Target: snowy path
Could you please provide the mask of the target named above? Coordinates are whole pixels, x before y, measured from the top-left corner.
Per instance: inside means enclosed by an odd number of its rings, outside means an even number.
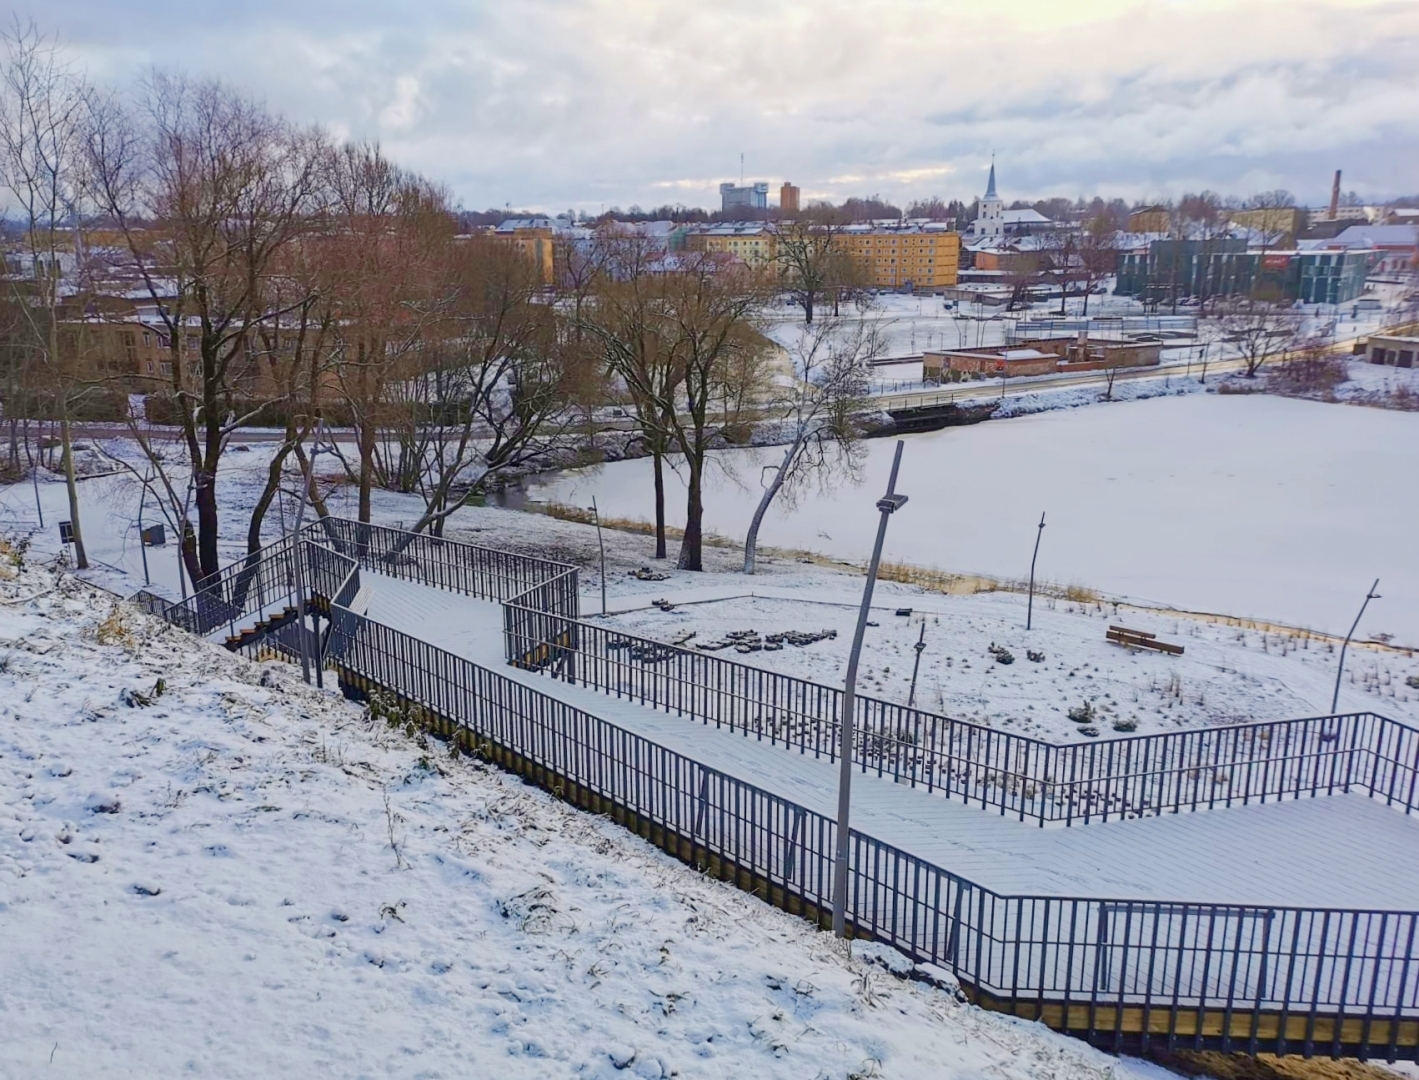
[[[1076,896],[1302,906],[1409,909],[1419,894],[1419,863],[1394,853],[1415,850],[1419,823],[1359,794],[1063,829],[1039,829],[860,772],[854,782],[854,827],[1002,894]],[[703,763],[827,815],[836,814],[836,765],[553,679],[504,665],[500,606],[366,572],[365,581],[374,587],[369,617],[498,671]]]

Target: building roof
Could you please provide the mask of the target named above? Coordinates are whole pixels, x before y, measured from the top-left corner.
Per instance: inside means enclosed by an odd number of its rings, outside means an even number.
[[[1013,210],[1005,210],[1002,214],[1002,220],[1007,224],[1048,224],[1051,220],[1032,208],[1025,208]]]
[[[1345,229],[1329,242],[1333,246],[1358,247],[1402,246],[1412,247],[1419,246],[1419,226],[1406,224],[1388,225],[1360,225],[1356,224]]]
[[[994,161],[992,160],[989,173],[988,182],[985,198],[990,199],[997,198],[996,185],[996,178]]]

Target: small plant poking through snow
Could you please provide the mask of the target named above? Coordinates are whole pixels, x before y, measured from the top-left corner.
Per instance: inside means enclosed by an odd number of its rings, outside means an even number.
[[[988,648],[988,652],[993,655],[997,662],[1003,665],[1013,664],[1015,659],[1013,655],[1009,650],[1002,646],[998,646],[992,642]]]
[[[102,645],[119,645],[130,649],[135,643],[134,635],[126,614],[116,602],[107,616],[95,629],[96,640]]]

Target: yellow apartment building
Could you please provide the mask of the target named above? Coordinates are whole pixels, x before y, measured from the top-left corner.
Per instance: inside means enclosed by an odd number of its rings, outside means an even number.
[[[869,284],[875,288],[929,290],[954,286],[958,283],[961,245],[959,233],[916,226],[850,227],[839,235],[838,241],[845,252],[853,258],[864,271]]]
[[[769,227],[761,223],[714,225],[688,233],[686,237],[686,249],[690,251],[730,254],[736,257],[746,265],[755,268],[761,268],[772,262],[776,256],[775,236]]]

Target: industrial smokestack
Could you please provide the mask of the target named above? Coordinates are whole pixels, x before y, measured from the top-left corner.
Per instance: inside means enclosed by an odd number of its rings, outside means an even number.
[[[1334,178],[1329,209],[1329,219],[1333,221],[1337,219],[1338,213],[1341,189],[1341,179],[1342,175],[1341,170],[1337,169]]]

